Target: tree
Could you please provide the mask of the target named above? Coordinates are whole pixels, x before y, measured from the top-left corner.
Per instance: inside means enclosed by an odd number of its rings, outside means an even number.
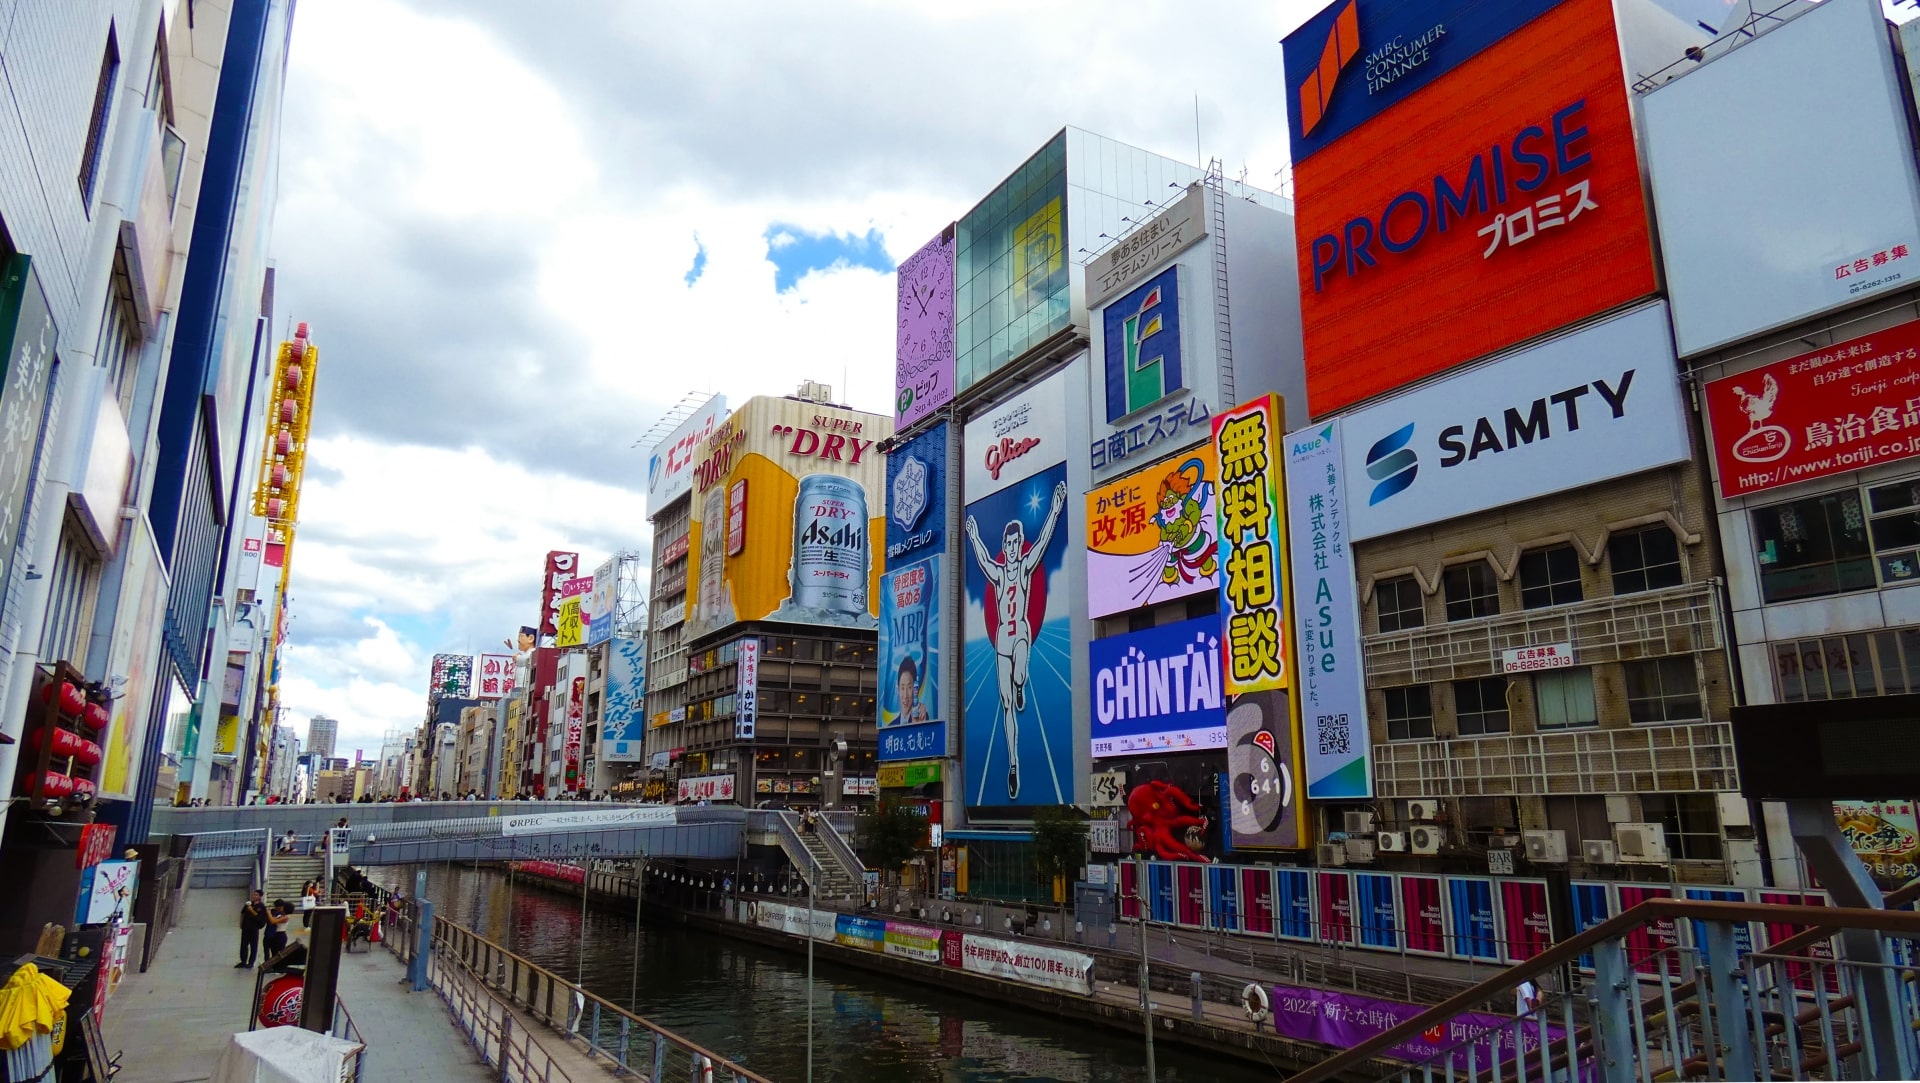
[[[1033,849],[1036,868],[1048,882],[1076,874],[1085,861],[1088,826],[1082,814],[1072,806],[1043,806],[1035,811],[1033,819]]]
[[[926,818],[915,810],[891,798],[882,799],[873,813],[863,818],[864,835],[862,846],[864,860],[888,877],[897,877],[900,870],[921,849],[921,840],[927,835],[928,825]]]

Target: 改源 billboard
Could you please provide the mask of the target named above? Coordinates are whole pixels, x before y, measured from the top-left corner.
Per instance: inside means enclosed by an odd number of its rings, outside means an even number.
[[[1085,496],[1089,617],[1102,617],[1215,589],[1218,566],[1216,551],[1216,457],[1209,443],[1096,487]]]

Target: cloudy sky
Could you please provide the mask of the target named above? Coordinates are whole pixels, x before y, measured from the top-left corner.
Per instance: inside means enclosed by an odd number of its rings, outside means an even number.
[[[283,159],[275,239],[280,317],[311,322],[323,356],[292,580],[292,626],[281,693],[298,732],[315,712],[341,720],[341,748],[376,750],[383,733],[418,725],[433,652],[488,650],[535,616],[543,553],[578,549],[589,569],[620,548],[645,549],[645,449],[631,446],[687,392],[789,393],[803,377],[831,383],[852,406],[886,413],[892,392],[893,264],[961,214],[1066,123],[1178,158],[1194,159],[1197,94],[1200,150],[1256,186],[1279,187],[1287,143],[1279,39],[1321,4],[1319,0],[1044,3],[1028,0],[872,0],[664,5],[625,0],[324,0],[299,6],[284,111]],[[1703,15],[1725,10],[1720,0],[1671,0]]]

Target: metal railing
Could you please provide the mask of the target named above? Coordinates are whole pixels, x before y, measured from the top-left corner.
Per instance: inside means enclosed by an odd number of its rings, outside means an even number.
[[[1380,798],[1424,798],[1556,793],[1735,792],[1739,786],[1730,725],[1722,721],[1637,726],[1626,729],[1584,729],[1568,731],[1374,743]]]
[[[329,1032],[333,1037],[352,1042],[361,1046],[361,1050],[355,1057],[354,1079],[363,1079],[366,1054],[366,1043],[341,998],[336,994],[334,1001],[333,1023]]]
[[[1292,1079],[1292,1083],[1319,1083],[1330,1079],[1542,1081],[1577,1078],[1602,1083],[1689,1079],[1911,1079],[1920,1063],[1920,1000],[1915,994],[1914,940],[1920,939],[1920,914],[1908,911],[1655,899],[1643,903],[1364,1041]],[[1510,1003],[1518,990],[1565,972],[1578,976],[1581,956],[1591,956],[1592,978],[1569,994],[1534,1009],[1461,1022],[1477,1005]],[[1702,929],[1697,948],[1662,944],[1648,933],[1686,920]],[[1751,950],[1750,935],[1757,922],[1803,929],[1764,951]],[[1920,891],[1912,886],[1887,898],[1888,906],[1902,905]],[[1835,937],[1850,941],[1850,950],[1835,950]]]

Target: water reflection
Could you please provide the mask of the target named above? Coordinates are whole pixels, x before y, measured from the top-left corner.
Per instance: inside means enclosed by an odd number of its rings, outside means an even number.
[[[637,945],[631,916],[593,908],[583,916],[578,901],[494,871],[436,864],[428,869],[428,896],[443,913],[564,977],[578,974],[587,988],[716,1051],[725,1053],[782,1083],[804,1079],[807,989],[804,957],[702,932],[656,924],[640,930]],[[814,1078],[821,1083],[1129,1083],[1145,1080],[1141,1039],[1120,1032],[1051,1017],[822,962],[816,972]],[[1279,1073],[1181,1052],[1163,1044],[1158,1050],[1159,1079],[1171,1083],[1245,1083],[1276,1078]],[[414,869],[394,867],[371,870],[373,880],[413,893]]]

